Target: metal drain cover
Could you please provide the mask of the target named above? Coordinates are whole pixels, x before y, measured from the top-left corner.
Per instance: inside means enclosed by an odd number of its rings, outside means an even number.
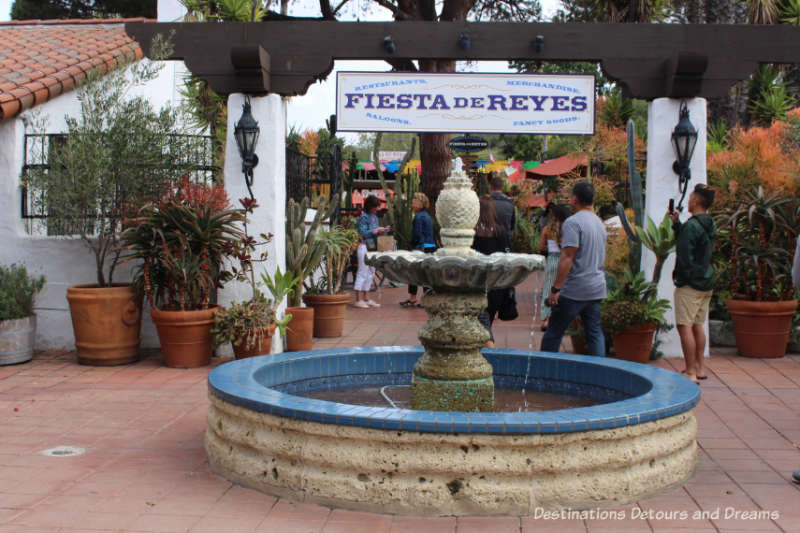
[[[79,447],[69,446],[58,446],[53,448],[47,449],[40,452],[42,455],[54,457],[60,457],[80,455],[85,453],[85,449]]]

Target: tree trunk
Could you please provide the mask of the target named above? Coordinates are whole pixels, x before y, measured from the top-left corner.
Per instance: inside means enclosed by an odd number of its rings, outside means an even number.
[[[419,135],[420,141],[420,154],[422,170],[420,185],[421,190],[427,195],[433,208],[444,183],[450,173],[451,152],[448,145],[450,134],[440,134],[424,133]],[[420,64],[420,70],[426,72],[453,72],[455,68],[455,61],[422,60]]]

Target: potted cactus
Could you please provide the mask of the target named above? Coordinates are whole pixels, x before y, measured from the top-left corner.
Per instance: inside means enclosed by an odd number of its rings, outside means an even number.
[[[666,321],[665,313],[670,307],[669,300],[658,298],[656,284],[645,280],[644,273],[640,271],[635,275],[627,268],[622,285],[610,294],[603,303],[602,314],[603,331],[611,335],[615,352],[617,358],[642,363],[649,362],[654,334],[658,326]]]
[[[350,260],[350,256],[358,246],[359,236],[357,231],[340,226],[336,226],[329,231],[319,233],[318,240],[323,250],[323,259],[317,270],[316,281],[310,284],[303,297],[303,301],[310,307],[314,308],[313,337],[338,337],[342,335],[345,309],[350,300],[350,294],[341,290],[345,270]]]
[[[739,354],[748,357],[776,358],[785,355],[790,338],[792,320],[797,307],[791,276],[792,254],[796,237],[796,214],[792,208],[792,198],[775,193],[768,195],[760,185],[757,189],[746,192],[742,203],[734,210],[720,214],[718,219],[723,230],[723,246],[729,253],[729,288],[732,296],[726,303],[733,322],[733,327]]]
[[[287,274],[297,279],[286,312],[292,315],[286,336],[286,342],[288,351],[308,350],[312,349],[314,308],[310,307],[302,307],[302,301],[304,281],[317,269],[323,259],[324,249],[323,242],[317,238],[323,221],[329,218],[331,209],[326,199],[320,198],[315,216],[307,228],[306,215],[311,204],[310,200],[306,197],[299,203],[289,199],[286,211],[286,262]]]
[[[29,276],[25,267],[21,265],[12,265],[8,267],[0,265],[0,365],[6,365],[26,362],[32,358],[35,339],[36,317],[34,313],[34,296],[44,287],[45,280],[44,276],[35,277]]]

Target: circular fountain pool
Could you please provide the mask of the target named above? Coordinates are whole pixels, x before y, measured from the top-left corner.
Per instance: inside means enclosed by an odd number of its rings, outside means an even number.
[[[378,512],[422,515],[531,514],[537,509],[578,508],[629,502],[682,482],[691,477],[696,461],[696,423],[693,410],[699,399],[699,388],[681,375],[655,367],[604,358],[507,350],[484,350],[498,388],[533,390],[588,398],[597,405],[552,411],[475,413],[413,410],[343,404],[303,396],[330,390],[409,384],[413,367],[424,351],[421,347],[365,347],[264,356],[231,362],[214,369],[209,376],[210,402],[206,448],[211,469],[231,480],[268,493],[305,502]]]

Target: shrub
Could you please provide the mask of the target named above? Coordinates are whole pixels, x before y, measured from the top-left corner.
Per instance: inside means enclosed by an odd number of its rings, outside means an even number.
[[[45,280],[44,276],[34,277],[29,276],[26,269],[23,265],[12,265],[8,267],[0,265],[0,320],[11,320],[24,318],[33,314],[34,297],[43,287]]]

